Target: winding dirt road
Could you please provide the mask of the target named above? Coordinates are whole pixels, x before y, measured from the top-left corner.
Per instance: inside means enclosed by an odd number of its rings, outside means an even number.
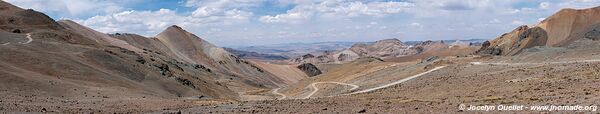
[[[27,33],[25,38],[29,39],[25,42],[18,42],[21,44],[28,44],[32,42],[33,40],[33,38],[31,38],[31,33]],[[11,42],[7,42],[7,43],[0,44],[3,45],[9,45],[10,43]]]
[[[388,87],[405,82],[410,80],[424,75],[429,73],[440,69],[445,67],[447,66],[440,66],[435,68],[434,68],[428,71],[415,75],[399,80],[395,82],[394,82],[384,85],[373,88],[363,90],[347,94],[343,94],[345,95],[349,95],[363,93],[369,92],[377,90]]]
[[[405,82],[424,75],[429,73],[443,68],[447,66],[440,66],[438,67],[437,67],[425,72],[411,76],[397,81],[380,86],[372,88],[359,91],[346,94],[341,94],[341,96],[345,95],[349,95],[363,93],[369,92],[381,89],[388,87]],[[351,90],[350,91],[354,90],[360,87],[360,86],[352,84],[343,83],[339,82],[317,82],[310,84],[310,88],[311,87],[313,91],[301,99],[307,99],[314,95],[315,93],[319,91],[319,88],[316,87],[316,84],[330,83],[344,85],[352,86]],[[284,97],[280,99],[286,98],[287,97],[283,94],[276,92],[281,88],[278,88],[273,90],[273,93],[276,94],[283,96]],[[337,96],[339,95],[335,95],[333,96]]]
[[[27,33],[26,36],[26,38],[29,40],[23,43],[20,44],[27,44],[32,42],[33,40],[31,37],[31,33]]]
[[[275,88],[277,89],[273,89],[272,92],[274,94],[279,95],[282,97],[275,99],[278,100],[279,100],[287,98],[288,97],[284,94],[278,92],[279,89],[282,89],[280,88]]]
[[[301,99],[307,99],[309,98],[313,95],[318,91],[320,90],[316,87],[316,84],[319,84],[330,83],[344,85],[351,86],[353,87],[349,90],[351,91],[355,89],[359,88],[359,86],[352,84],[343,83],[339,82],[314,82],[316,83],[312,83],[310,86],[312,87],[313,91],[311,93]]]

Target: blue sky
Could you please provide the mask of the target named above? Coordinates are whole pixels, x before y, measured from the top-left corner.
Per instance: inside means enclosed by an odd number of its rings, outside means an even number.
[[[562,8],[586,8],[600,6],[600,0],[5,0],[18,6],[43,12],[56,19],[69,19],[102,32],[111,33],[119,32],[134,33],[146,36],[154,36],[171,25],[178,25],[191,32],[219,46],[256,45],[301,42],[344,41],[372,41],[390,38],[397,38],[404,41],[413,40],[470,39],[492,39],[521,25],[533,25]]]

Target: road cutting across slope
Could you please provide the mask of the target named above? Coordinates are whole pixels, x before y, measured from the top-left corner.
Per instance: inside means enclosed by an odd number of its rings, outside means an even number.
[[[508,63],[502,62],[492,63],[476,62],[470,62],[470,64],[477,65],[532,65],[549,64],[567,64],[571,63],[592,62],[600,62],[600,59],[596,59],[594,60],[589,60],[573,61],[569,61],[553,62],[549,62],[533,63]]]
[[[280,88],[275,88],[277,89],[273,89],[272,92],[274,94],[282,96],[277,99],[278,100],[279,100],[287,98],[288,97],[284,94],[278,92],[279,89],[282,89]]]
[[[27,44],[32,42],[33,40],[33,38],[31,38],[31,33],[27,33],[25,38],[29,39],[25,42],[18,42],[21,44]],[[3,45],[9,45],[10,43],[11,42],[7,42],[7,43],[0,44]]]
[[[394,82],[384,85],[372,88],[359,91],[347,94],[343,94],[345,95],[349,95],[363,93],[369,92],[377,90],[388,87],[405,82],[413,79],[424,75],[429,73],[440,69],[445,67],[447,66],[440,66],[435,68],[434,68],[428,71],[415,75],[399,80],[395,82]]]
[[[20,44],[27,44],[32,42],[33,40],[31,37],[31,33],[27,33],[26,36],[26,38],[29,40],[23,43]]]
[[[330,83],[344,85],[352,86],[353,87],[349,90],[351,91],[355,89],[359,88],[359,86],[352,84],[343,83],[339,82],[316,82],[309,85],[312,87],[313,91],[311,93],[301,99],[307,99],[311,97],[313,95],[318,91],[320,90],[316,87],[316,84]]]
[[[428,71],[415,75],[399,80],[391,83],[376,87],[359,91],[341,95],[350,95],[355,94],[364,93],[372,91],[377,90],[391,86],[405,82],[421,76],[429,73],[440,69],[445,67],[447,66],[439,66]],[[319,90],[315,85],[317,84],[328,83],[332,83],[336,84],[353,86],[353,89],[352,87],[351,91],[360,87],[357,85],[344,83],[338,82],[315,82],[310,85],[313,89],[313,90],[311,93],[301,99],[307,99],[311,97],[313,95]],[[339,96],[337,95],[332,95],[335,96]],[[329,96],[327,97],[331,97],[333,96]]]

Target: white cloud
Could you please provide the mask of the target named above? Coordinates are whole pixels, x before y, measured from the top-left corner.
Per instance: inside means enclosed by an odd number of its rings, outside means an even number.
[[[542,21],[546,19],[547,18],[538,18],[538,21]]]
[[[97,29],[98,31],[111,33],[118,32],[129,32],[136,33],[148,36],[153,36],[167,27],[173,25],[178,25],[185,28],[198,29],[210,29],[202,32],[207,33],[213,33],[223,30],[209,27],[215,27],[233,25],[233,24],[247,22],[253,15],[253,13],[243,9],[253,6],[257,6],[260,1],[258,0],[188,0],[185,4],[186,7],[195,7],[196,9],[189,15],[181,14],[169,9],[162,9],[155,11],[137,11],[133,10],[94,16],[90,18],[77,20],[81,24]]]
[[[547,2],[543,2],[539,4],[539,8],[542,9],[548,9],[550,5],[551,4]]]
[[[414,22],[408,25],[410,25],[410,26],[419,28],[423,28],[424,26],[423,25],[419,23]]]
[[[352,2],[330,1],[323,1],[307,4],[299,4],[295,7],[282,14],[272,15],[268,15],[260,17],[260,21],[267,23],[287,22],[292,23],[296,23],[308,20],[316,16],[323,18],[344,18],[362,16],[372,16],[379,17],[384,16],[390,14],[395,14],[403,12],[414,6],[412,3],[404,2],[364,2],[356,1]]]
[[[502,22],[498,19],[492,19],[494,20],[490,20],[489,23],[494,24],[498,24]]]
[[[47,13],[54,13],[62,17],[57,18],[68,17],[78,17],[91,15],[106,14],[114,13],[122,11],[126,9],[123,5],[131,2],[135,2],[140,0],[7,0],[7,2],[11,3],[20,7],[38,10],[39,11],[43,11]]]
[[[185,27],[189,27],[193,28],[200,27],[206,27],[228,25],[247,21],[252,14],[247,12],[243,12],[235,9],[226,11],[221,14],[217,15],[202,17],[197,17],[192,15],[188,16],[179,14],[174,11],[167,9],[161,9],[157,11],[126,11],[114,14],[109,15],[95,16],[91,18],[83,20],[76,20],[84,25],[94,28],[99,31],[104,32],[112,33],[117,32],[132,32],[137,33],[148,36],[151,36],[161,31],[167,27],[173,25],[179,25]]]
[[[258,19],[262,22],[271,23],[277,23],[281,22],[286,23],[298,23],[302,21],[306,20],[312,17],[314,13],[310,12],[291,12],[284,14],[280,14],[273,16],[263,16]]]
[[[525,23],[525,22],[518,20],[513,20],[512,23],[514,25],[524,25]]]

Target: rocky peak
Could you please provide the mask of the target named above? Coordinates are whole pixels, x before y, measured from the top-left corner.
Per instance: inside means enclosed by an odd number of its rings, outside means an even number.
[[[314,58],[315,56],[311,54],[306,54],[302,56],[303,59]]]
[[[18,7],[4,1],[0,1],[0,12],[12,12],[21,11],[25,9],[23,9]]]

